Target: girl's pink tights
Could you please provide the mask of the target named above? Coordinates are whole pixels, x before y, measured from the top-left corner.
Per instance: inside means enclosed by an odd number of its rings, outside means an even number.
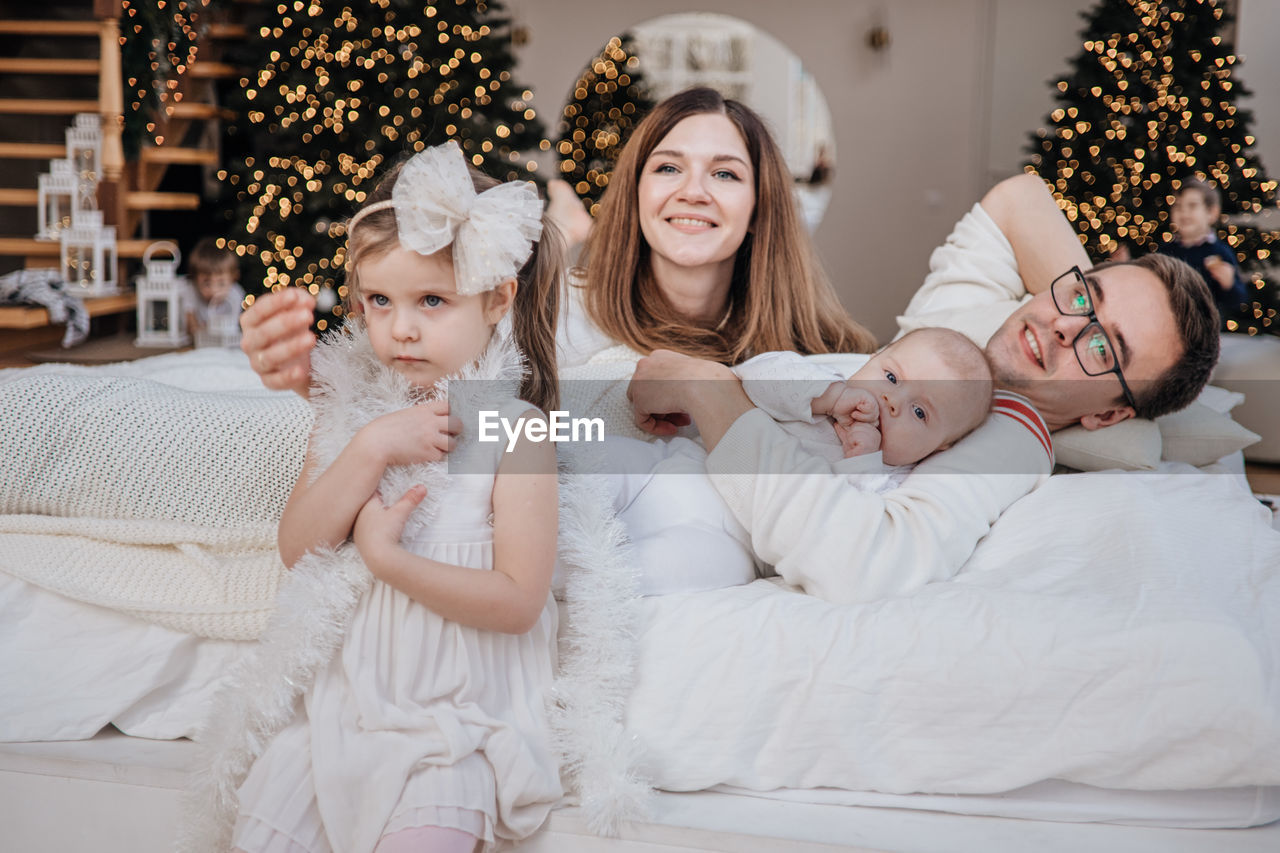
[[[382,837],[375,848],[374,853],[471,853],[479,849],[479,838],[457,829],[438,827],[416,827],[401,830]]]

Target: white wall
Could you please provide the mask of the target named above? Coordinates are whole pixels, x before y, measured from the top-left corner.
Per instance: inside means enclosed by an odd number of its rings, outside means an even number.
[[[518,56],[517,79],[534,90],[536,108],[552,126],[581,67],[611,37],[648,18],[695,9],[739,16],[774,36],[802,58],[830,103],[838,153],[832,201],[815,240],[847,308],[884,340],[895,330],[894,318],[923,279],[931,249],[943,240],[955,221],[998,179],[1018,171],[1028,133],[1038,127],[1053,104],[1048,81],[1066,72],[1078,48],[1079,11],[1092,5],[1092,0],[811,0],[799,5],[770,0],[592,0],[509,0],[509,10],[532,37]],[[1280,61],[1271,49],[1280,35],[1280,1],[1241,0],[1241,53],[1247,57],[1241,75],[1252,91],[1258,149],[1272,177],[1280,176]],[[889,29],[891,46],[876,53],[866,43],[866,32],[876,24]]]
[[[1096,0],[996,0],[990,96],[990,115],[986,178],[993,183],[1018,172],[1027,155],[1024,150],[1031,132],[1042,125],[1053,104],[1052,82],[1070,71],[1069,60],[1082,50],[1079,35],[1085,24],[1079,13],[1095,5]]]
[[[1276,49],[1280,39],[1280,3],[1275,0],[1241,0],[1237,21],[1237,54],[1243,60],[1239,67],[1239,76],[1253,93],[1249,98],[1241,99],[1240,104],[1254,112],[1252,132],[1256,138],[1255,150],[1267,175],[1273,180],[1280,180],[1280,52]],[[1280,216],[1273,211],[1270,218],[1270,227],[1280,228]]]

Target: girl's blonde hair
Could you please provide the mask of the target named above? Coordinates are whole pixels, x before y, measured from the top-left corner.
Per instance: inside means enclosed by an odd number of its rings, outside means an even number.
[[[821,265],[795,208],[792,177],[762,119],[747,107],[708,88],[692,88],[662,101],[639,123],[622,152],[603,197],[577,273],[584,279],[584,304],[591,321],[608,336],[642,352],[665,348],[731,365],[761,352],[783,350],[805,353],[871,352],[875,346],[874,336],[844,311]],[[664,137],[684,118],[707,113],[724,115],[734,123],[746,144],[754,171],[756,204],[751,229],[737,251],[728,299],[728,316],[717,324],[697,324],[681,316],[662,293],[652,275],[648,247],[641,233],[638,210],[638,184],[646,159]]]
[[[557,408],[559,403],[555,336],[565,251],[563,240],[556,226],[544,215],[542,221],[542,233],[529,258],[516,275],[517,287],[511,311],[516,344],[525,357],[527,370],[519,391],[520,397],[546,411]],[[362,215],[357,228],[349,228],[345,265],[348,310],[357,303],[360,290],[359,264],[384,255],[400,245],[394,208],[388,207]],[[388,171],[366,200],[365,207],[391,199],[395,183],[408,156]],[[498,185],[499,181],[468,166],[477,194]]]

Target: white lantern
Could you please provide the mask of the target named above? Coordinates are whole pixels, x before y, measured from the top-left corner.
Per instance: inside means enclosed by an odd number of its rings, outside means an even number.
[[[73,212],[70,226],[62,230],[59,236],[61,243],[61,265],[63,277],[70,292],[85,297],[113,295],[118,292],[116,273],[118,264],[115,226],[103,226],[101,211],[77,211]]]
[[[100,115],[91,113],[82,113],[76,115],[74,124],[65,130],[66,148],[66,159],[72,164],[80,179],[96,187],[101,175],[102,139]]]
[[[66,160],[52,160],[50,166],[51,172],[41,174],[38,179],[38,228],[36,240],[58,240],[61,232],[71,224],[72,214],[78,194],[78,178],[70,161]]]
[[[184,296],[188,286],[186,279],[176,274],[182,256],[176,244],[170,241],[160,241],[150,245],[143,255],[144,273],[136,279],[138,336],[134,344],[140,347],[179,347],[190,343],[185,328]],[[166,252],[171,256],[167,259],[154,257],[158,252]]]

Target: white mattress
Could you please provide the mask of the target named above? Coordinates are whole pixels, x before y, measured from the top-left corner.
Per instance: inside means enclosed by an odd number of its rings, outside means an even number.
[[[625,825],[619,839],[600,839],[590,834],[574,808],[557,810],[543,829],[516,849],[522,853],[657,853],[661,851],[733,851],[737,853],[809,853],[831,849],[947,853],[958,850],[1097,851],[1101,853],[1185,853],[1210,850],[1226,853],[1261,853],[1280,849],[1280,823],[1239,830],[1178,829],[964,815],[933,811],[940,800],[993,801],[1010,798],[883,797],[866,805],[792,801],[792,796],[825,797],[823,792],[794,792],[765,798],[740,792],[710,791],[678,794],[660,793],[654,797],[650,821]],[[167,851],[178,820],[179,795],[195,753],[190,741],[156,741],[127,737],[110,728],[90,741],[0,745],[0,825],[5,828],[5,849],[75,853],[80,851],[148,853]],[[1157,794],[1143,798],[1154,811],[1239,809],[1248,797],[1228,792],[1185,792],[1169,798]],[[1077,789],[1058,805],[1068,820],[1089,820],[1086,810],[1103,808],[1115,792]],[[1055,789],[1050,786],[1023,801],[1050,804]],[[1254,798],[1259,807],[1276,808],[1275,789]]]
[[[728,786],[718,786],[712,790],[735,795],[756,797],[785,802],[946,812],[955,814],[996,816],[1030,820],[1078,823],[1107,823],[1189,829],[1257,826],[1280,820],[1280,787],[1257,787],[1178,791],[1142,791],[1109,789],[1050,779],[1007,793],[984,795],[941,795],[919,794],[901,795],[833,789],[783,789],[767,792],[754,792]]]

